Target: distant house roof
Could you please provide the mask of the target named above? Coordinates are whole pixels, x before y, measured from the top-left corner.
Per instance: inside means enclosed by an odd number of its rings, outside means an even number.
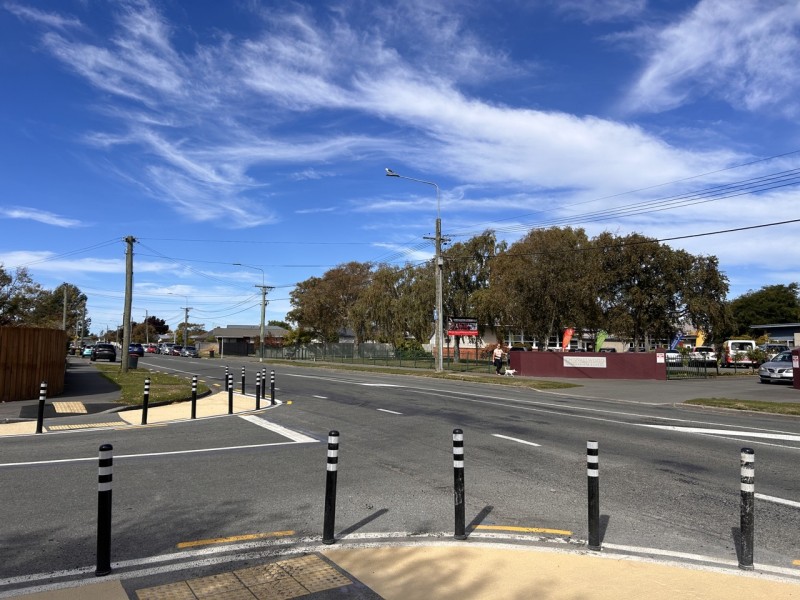
[[[257,338],[260,334],[260,325],[233,325],[224,327],[218,327],[212,330],[208,335],[217,338],[235,339],[250,338]],[[266,338],[283,338],[288,335],[289,331],[279,326],[265,325],[264,332]]]
[[[772,341],[773,340],[793,342],[795,333],[800,333],[800,323],[786,323],[784,324],[773,324],[751,325],[749,329],[759,331],[766,331]]]

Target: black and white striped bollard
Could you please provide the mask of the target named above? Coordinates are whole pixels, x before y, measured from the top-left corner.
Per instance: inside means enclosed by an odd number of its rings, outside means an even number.
[[[232,374],[228,374],[227,382],[228,396],[228,414],[233,414],[233,378]]]
[[[455,539],[462,540],[466,539],[465,524],[465,492],[463,430],[454,428],[452,437],[453,443],[454,490],[455,520]]]
[[[597,441],[587,441],[587,459],[588,501],[588,522],[589,536],[588,545],[589,549],[597,551],[601,550],[600,532],[600,513],[599,490],[599,445]]]
[[[266,399],[266,380],[267,382],[266,368],[262,368],[262,399]]]
[[[741,480],[740,533],[741,542],[739,568],[743,570],[753,570],[754,530],[754,494],[755,490],[754,479],[754,451],[750,448],[741,448]]]
[[[192,379],[192,388],[191,411],[191,419],[196,419],[197,390],[197,376],[193,374]]]
[[[243,365],[241,372],[241,394],[245,396],[245,381],[246,377],[245,368]]]
[[[261,374],[259,370],[256,375],[256,392],[255,396],[256,400],[256,407],[255,405],[256,410],[260,410],[261,394]]]
[[[43,430],[44,412],[47,395],[47,382],[43,380],[40,384],[40,390],[38,408],[37,417],[36,434],[41,434]]]
[[[147,424],[148,412],[150,389],[150,379],[146,377],[144,383],[143,406],[141,424],[145,425]]]
[[[270,389],[271,405],[275,405],[276,404],[275,395],[275,374],[274,370],[271,371],[270,380]]]
[[[330,431],[328,438],[327,463],[326,491],[325,496],[324,516],[323,537],[322,542],[329,545],[335,543],[334,533],[335,521],[336,494],[338,463],[339,439],[339,431]]]
[[[113,447],[109,444],[103,444],[99,449],[98,494],[97,548],[96,555],[96,576],[103,576],[111,573],[111,532],[112,510],[112,482],[113,460]]]

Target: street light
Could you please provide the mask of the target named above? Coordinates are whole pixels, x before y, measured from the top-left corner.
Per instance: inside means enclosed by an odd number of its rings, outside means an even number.
[[[435,317],[436,325],[435,335],[436,353],[436,361],[435,368],[436,372],[443,372],[443,360],[442,343],[444,338],[443,333],[442,304],[442,278],[443,262],[441,254],[442,239],[441,230],[440,205],[440,193],[439,186],[433,182],[400,175],[389,168],[385,168],[386,176],[400,178],[409,180],[433,186],[436,190],[437,212],[435,235],[435,256],[436,268],[435,273],[436,295]]]
[[[263,362],[264,352],[265,319],[266,299],[267,290],[272,288],[265,285],[265,275],[264,270],[256,266],[239,263],[233,263],[234,266],[240,266],[258,270],[262,272],[262,282],[261,287],[257,285],[253,287],[260,287],[262,295],[261,304],[260,327],[260,337],[259,362]]]

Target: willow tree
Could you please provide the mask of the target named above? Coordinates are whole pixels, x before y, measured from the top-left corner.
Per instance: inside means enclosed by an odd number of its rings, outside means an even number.
[[[561,228],[535,229],[493,260],[491,271],[491,292],[486,299],[493,304],[502,325],[532,333],[541,344],[546,345],[550,337],[556,335],[566,327],[586,328],[592,325],[595,308],[596,269],[590,241],[583,229]]]

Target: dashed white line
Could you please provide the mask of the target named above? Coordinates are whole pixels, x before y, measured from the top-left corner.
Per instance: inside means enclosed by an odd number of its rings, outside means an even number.
[[[285,437],[295,442],[304,443],[317,442],[318,440],[276,424],[254,415],[242,415],[239,417],[260,427],[267,429]]]
[[[402,415],[403,413],[386,409],[380,409],[379,407],[378,411],[398,415]]]
[[[312,395],[313,398],[322,399],[328,399],[328,397],[327,396],[317,395]]]
[[[758,499],[771,502],[785,505],[797,508],[800,508],[800,502],[789,500],[757,493],[753,495]]]
[[[495,437],[512,441],[523,444],[537,447],[541,447],[541,445],[536,443],[507,436],[499,434],[491,434]]]

